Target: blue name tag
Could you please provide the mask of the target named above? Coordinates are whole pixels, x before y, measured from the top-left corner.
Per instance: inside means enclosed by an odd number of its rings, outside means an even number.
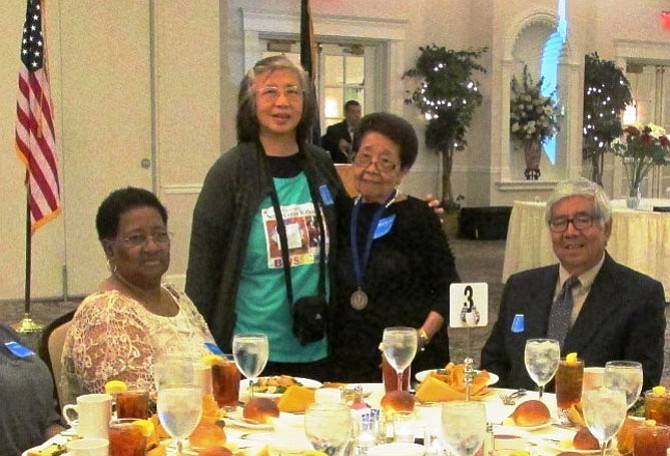
[[[35,355],[35,353],[27,347],[15,341],[5,342],[5,345],[9,351],[19,358],[25,358],[29,356]]]
[[[209,342],[205,342],[204,344],[207,349],[212,353],[218,355],[222,355],[224,354],[222,350],[215,343]]]
[[[389,232],[392,227],[396,217],[396,214],[393,214],[380,220],[376,227],[373,239],[376,239],[385,235]]]
[[[512,324],[510,329],[512,333],[523,333],[525,330],[525,318],[524,314],[515,314],[514,318],[513,319]]]
[[[326,184],[319,186],[319,191],[324,205],[329,206],[333,204],[333,201],[332,196],[327,185]]]

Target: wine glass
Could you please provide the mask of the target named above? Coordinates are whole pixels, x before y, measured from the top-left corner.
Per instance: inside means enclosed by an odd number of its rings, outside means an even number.
[[[259,375],[264,369],[269,357],[269,342],[267,336],[263,334],[249,334],[236,334],[233,338],[232,349],[235,362],[238,368],[249,380],[250,395],[253,397],[253,387]]]
[[[397,371],[398,387],[398,391],[402,391],[402,373],[411,363],[416,355],[418,344],[418,340],[417,329],[410,327],[389,327],[384,329],[382,342],[384,354],[388,362]]]
[[[582,402],[584,417],[587,426],[594,437],[599,441],[601,448],[601,455],[605,455],[607,444],[620,429],[625,419],[627,408],[626,395],[623,390],[612,389],[605,387],[584,391]]]
[[[608,388],[622,390],[626,396],[627,408],[631,408],[640,395],[642,390],[643,382],[643,373],[641,363],[633,361],[611,361],[606,363],[604,377],[604,386]]]
[[[486,409],[483,403],[471,401],[452,401],[444,404],[442,411],[442,428],[444,441],[448,448],[458,456],[472,456],[477,452],[483,443],[486,435]]]
[[[322,403],[313,403],[306,409],[304,422],[305,426],[305,433],[315,450],[324,452],[330,456],[339,455],[349,442],[352,432],[352,416],[350,407],[345,403],[324,402]]]
[[[531,379],[538,385],[539,399],[542,399],[544,387],[554,376],[558,368],[560,360],[560,346],[558,341],[553,339],[529,339],[526,341],[524,357],[526,368]]]
[[[167,432],[176,440],[177,450],[177,455],[183,455],[183,441],[188,438],[198,425],[202,414],[202,391],[195,373],[193,360],[184,358],[173,358],[158,362],[154,366],[154,373],[157,389],[157,411],[160,422]]]

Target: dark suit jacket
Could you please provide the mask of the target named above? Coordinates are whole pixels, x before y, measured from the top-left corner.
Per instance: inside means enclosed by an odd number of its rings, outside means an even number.
[[[664,311],[665,301],[663,286],[660,282],[615,262],[607,253],[603,265],[596,277],[577,319],[567,335],[562,350],[562,356],[575,351],[587,366],[603,366],[609,360],[632,360],[642,362],[644,374],[644,390],[659,384],[663,369],[666,320]],[[548,318],[558,277],[559,265],[550,266],[524,271],[510,276],[504,289],[498,319],[481,353],[481,367],[500,376],[500,383],[496,386],[514,388],[533,388],[535,384],[527,373],[524,362],[525,339],[546,337],[548,326]],[[525,330],[516,334],[510,330],[515,314],[524,314]]]
[[[329,152],[334,163],[349,163],[348,157],[339,149],[339,143],[340,139],[344,139],[350,143],[353,141],[349,133],[346,121],[344,120],[328,127],[325,135],[321,139],[321,146]]]

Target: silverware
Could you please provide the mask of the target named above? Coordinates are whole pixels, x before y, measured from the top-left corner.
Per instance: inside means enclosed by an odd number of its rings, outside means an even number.
[[[525,395],[526,395],[526,391],[523,387],[509,394],[500,394],[500,398],[502,401],[504,405],[513,405],[515,404],[515,400]]]

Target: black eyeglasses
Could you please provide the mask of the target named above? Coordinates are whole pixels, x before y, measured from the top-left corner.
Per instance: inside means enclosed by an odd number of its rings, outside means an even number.
[[[145,245],[149,238],[153,239],[155,243],[164,245],[169,244],[172,236],[171,232],[165,231],[157,231],[157,232],[146,234],[148,233],[136,233],[122,238],[123,242],[131,246],[138,247]]]
[[[353,165],[359,167],[366,168],[372,163],[374,163],[377,170],[384,172],[388,172],[393,171],[397,167],[397,163],[389,157],[382,156],[378,158],[377,162],[373,162],[370,155],[363,153],[357,153],[353,160]]]
[[[601,218],[588,214],[576,214],[573,218],[563,217],[557,217],[549,220],[548,224],[551,231],[556,233],[565,232],[567,229],[569,224],[572,223],[574,228],[579,231],[592,227],[594,220]]]

